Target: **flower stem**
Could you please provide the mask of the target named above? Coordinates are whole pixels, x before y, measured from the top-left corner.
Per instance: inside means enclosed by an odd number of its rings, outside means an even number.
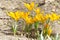
[[[14,36],[16,35],[17,29],[17,22],[14,22],[13,28],[12,28]]]

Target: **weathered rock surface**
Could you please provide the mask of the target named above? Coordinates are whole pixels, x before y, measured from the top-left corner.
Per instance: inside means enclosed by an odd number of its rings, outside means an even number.
[[[11,28],[7,26],[7,25],[10,20],[10,22],[12,21],[8,18],[11,18],[6,15],[6,11],[10,11],[23,10],[25,11],[26,10],[23,4],[23,2],[28,2],[29,3],[33,1],[36,3],[39,3],[37,4],[44,2],[44,0],[0,0],[0,31],[9,30]],[[44,5],[40,6],[46,13],[51,13],[49,12],[53,11],[57,13],[60,14],[60,0],[47,0],[45,1],[46,3]],[[20,39],[20,37],[8,36],[7,36],[1,32],[0,33],[1,33],[0,40],[25,40],[27,38],[23,37]],[[54,23],[55,26],[53,27],[54,31],[54,32],[59,33],[60,33],[60,24],[57,24],[57,22]]]

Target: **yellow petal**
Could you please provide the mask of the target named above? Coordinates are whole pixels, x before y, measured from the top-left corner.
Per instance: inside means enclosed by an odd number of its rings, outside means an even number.
[[[48,35],[50,36],[52,32],[52,29],[48,29]]]
[[[20,15],[20,11],[16,11],[15,14],[15,20],[18,21],[19,20],[21,16]]]
[[[25,3],[24,2],[24,6],[29,10],[31,10],[30,5],[31,4]]]
[[[7,15],[15,19],[15,15],[14,12],[11,12],[7,13]]]
[[[11,17],[16,21],[18,21],[20,19],[20,15],[19,11],[15,11],[17,12],[10,12],[6,14]]]
[[[20,15],[20,11],[16,11],[15,14],[17,18],[18,18],[22,17]]]
[[[34,2],[31,2],[30,6],[31,6],[33,10],[34,7]]]
[[[31,4],[25,3],[24,4],[24,5],[27,9],[31,11],[32,9],[33,11],[34,6],[34,2],[29,3]]]
[[[38,14],[40,13],[40,8],[38,8],[36,9],[33,10]]]

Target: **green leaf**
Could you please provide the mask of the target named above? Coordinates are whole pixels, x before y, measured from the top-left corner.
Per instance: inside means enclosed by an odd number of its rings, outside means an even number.
[[[17,22],[14,22],[13,27],[12,25],[12,30],[14,34],[15,35],[17,31]]]
[[[25,28],[26,33],[27,32],[31,32],[30,31],[32,28],[32,24],[27,24]]]
[[[37,31],[38,27],[39,22],[35,22],[34,25],[34,26]]]

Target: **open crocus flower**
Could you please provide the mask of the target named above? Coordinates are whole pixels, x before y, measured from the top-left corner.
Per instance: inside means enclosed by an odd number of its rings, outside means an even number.
[[[33,23],[33,21],[32,17],[29,16],[30,12],[21,12],[21,17],[25,22],[29,24]]]
[[[48,19],[50,18],[50,21],[54,21],[59,20],[59,16],[55,13],[51,13],[53,14],[46,14],[45,18]]]
[[[41,14],[36,14],[33,19],[34,19],[35,23],[37,21],[44,23],[45,20],[46,22],[44,15],[40,13]]]
[[[33,21],[32,17],[25,17],[27,18],[23,20],[25,20],[27,24],[31,24],[35,22]]]
[[[34,3],[34,2],[29,3],[31,4],[25,3],[24,4],[24,5],[27,9],[31,11],[32,10],[33,10],[35,4]]]
[[[21,12],[17,11],[15,12],[11,12],[7,13],[8,15],[9,16],[15,20],[16,21],[17,21],[21,18],[20,13]]]
[[[48,14],[45,15],[45,19],[48,20],[48,18],[52,15],[48,13]]]
[[[23,18],[21,19],[24,19],[27,24],[29,24],[33,23],[33,21],[32,17],[29,16],[30,12],[26,12],[24,13],[23,13],[21,17]]]
[[[59,17],[56,13],[52,13],[52,19],[50,20],[54,21],[59,20]]]
[[[29,16],[30,12],[23,12],[25,13],[21,13],[22,15],[20,16],[24,19]]]

